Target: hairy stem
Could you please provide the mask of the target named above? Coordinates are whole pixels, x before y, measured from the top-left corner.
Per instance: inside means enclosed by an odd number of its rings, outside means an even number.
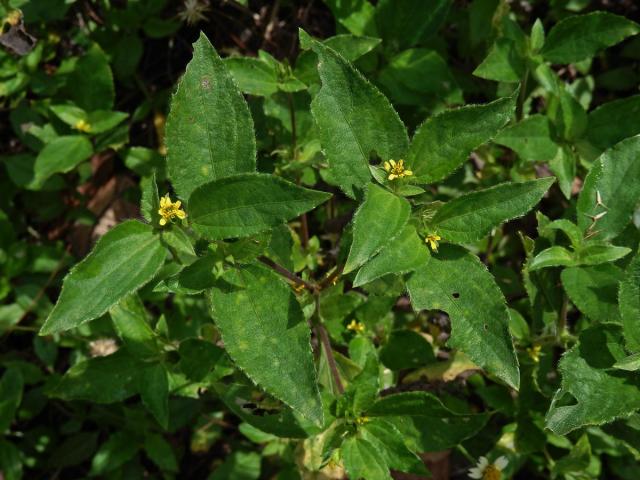
[[[316,292],[319,288],[315,285],[306,281],[280,265],[275,262],[269,258],[265,256],[259,256],[258,260],[272,269],[277,273],[298,285],[298,286],[302,286],[312,292]]]

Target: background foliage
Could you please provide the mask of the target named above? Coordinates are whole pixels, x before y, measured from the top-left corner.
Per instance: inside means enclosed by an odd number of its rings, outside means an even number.
[[[231,479],[368,478],[464,478],[481,456],[507,459],[502,478],[639,479],[640,337],[640,8],[634,1],[582,0],[419,0],[231,1],[5,0],[0,3],[0,104],[2,108],[0,183],[0,478],[194,478]],[[163,195],[180,200],[187,217],[160,225]],[[390,168],[402,158],[405,171]]]

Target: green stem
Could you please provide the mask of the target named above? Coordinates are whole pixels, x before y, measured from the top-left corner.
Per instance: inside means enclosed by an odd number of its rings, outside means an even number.
[[[339,394],[342,395],[344,392],[344,387],[342,383],[328,335],[326,330],[321,321],[320,312],[319,294],[315,294],[314,299],[315,302],[314,323],[316,334],[321,343],[326,355],[329,368],[334,382]]]
[[[526,94],[529,74],[529,70],[527,69],[524,74],[523,79],[520,86],[520,90],[517,102],[516,109],[516,119],[518,122],[522,120],[524,115],[524,105],[526,98]]]

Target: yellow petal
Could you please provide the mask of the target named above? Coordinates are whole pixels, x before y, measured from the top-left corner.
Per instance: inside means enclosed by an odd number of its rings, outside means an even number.
[[[159,224],[162,226],[166,225],[167,221],[165,218],[162,218],[159,220]]]
[[[404,174],[407,176],[412,176],[413,174],[414,173],[410,170],[405,170]]]
[[[186,213],[183,211],[181,210],[179,210],[176,212],[176,216],[180,219],[184,219],[186,217]]]
[[[393,180],[397,178],[398,176],[395,174],[390,174],[388,178],[389,180]]]
[[[178,200],[174,203],[174,207],[177,209],[179,209],[181,206],[181,202],[182,201]]]
[[[403,168],[404,166],[404,159],[403,161],[402,159],[398,161],[398,164],[400,168]]]
[[[161,197],[160,200],[160,206],[162,207],[166,207],[167,203],[170,200],[166,197]]]
[[[391,170],[391,166],[389,162],[387,161],[385,161],[384,164],[384,168],[388,173]]]
[[[389,162],[391,165],[391,166],[395,168],[396,167],[396,163],[395,160],[391,160],[393,159],[389,160]]]

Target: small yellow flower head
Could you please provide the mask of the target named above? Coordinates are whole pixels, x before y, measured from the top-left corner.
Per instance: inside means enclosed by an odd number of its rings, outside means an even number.
[[[535,363],[539,363],[539,356],[541,349],[541,345],[537,344],[536,344],[531,347],[527,348],[527,352],[530,357]]]
[[[413,171],[405,169],[404,160],[398,160],[397,162],[394,160],[384,161],[384,168],[388,174],[388,180],[393,180],[397,178],[402,178],[408,176],[413,176]]]
[[[3,23],[7,23],[12,26],[16,26],[17,25],[21,22],[22,18],[22,13],[20,10],[16,9],[8,13],[6,17],[5,18]]]
[[[87,133],[91,131],[91,125],[83,119],[77,121],[74,127],[77,130],[82,132]]]
[[[353,318],[347,327],[347,329],[356,333],[363,333],[365,330],[365,326],[362,322],[358,322],[354,319]]]
[[[438,243],[441,239],[440,235],[434,234],[430,234],[426,236],[425,241],[435,253],[438,251]]]
[[[356,417],[355,423],[358,425],[363,425],[369,422],[370,420],[370,418],[365,416],[361,416],[357,418]]]
[[[160,208],[158,212],[161,217],[158,223],[162,226],[165,226],[168,222],[173,220],[175,218],[182,219],[186,218],[186,214],[181,208],[181,201],[172,202],[168,194],[160,199]]]

